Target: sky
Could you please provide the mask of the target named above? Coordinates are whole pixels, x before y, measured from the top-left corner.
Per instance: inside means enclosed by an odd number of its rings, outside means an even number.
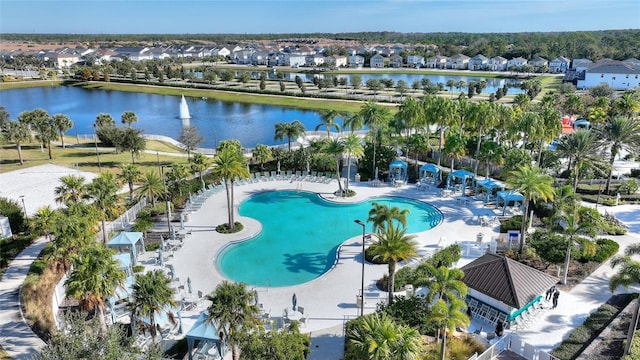
[[[303,33],[324,32],[329,33],[383,31],[410,32],[467,32],[478,33],[567,31],[621,29],[640,29],[640,0],[472,0],[468,1],[450,0],[245,0],[159,0],[79,0],[0,0],[0,38],[2,33],[138,34],[249,33]]]

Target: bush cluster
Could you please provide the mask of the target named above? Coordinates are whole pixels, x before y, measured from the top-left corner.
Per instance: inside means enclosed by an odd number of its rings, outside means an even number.
[[[22,205],[17,202],[17,201],[3,197],[0,197],[0,215],[7,217],[13,233],[17,233],[24,232],[26,228],[25,214],[24,214]]]
[[[591,261],[601,263],[608,259],[615,254],[616,254],[619,248],[619,244],[616,242],[610,239],[601,238],[596,240],[596,248],[594,253],[588,253],[582,252],[577,260],[584,263]]]
[[[500,231],[500,233],[506,233],[510,230],[521,230],[522,222],[523,218],[522,215],[516,215],[512,217],[501,222]]]
[[[443,266],[450,267],[461,258],[461,248],[458,244],[453,244],[435,253],[429,258],[426,259],[414,269],[410,267],[406,266],[397,271],[395,276],[394,287],[396,289],[401,289],[407,284],[412,284],[415,286],[423,286],[428,285],[428,281],[429,277],[427,269],[427,264],[437,268]],[[387,289],[387,285],[388,279],[386,275],[377,282],[382,289]]]

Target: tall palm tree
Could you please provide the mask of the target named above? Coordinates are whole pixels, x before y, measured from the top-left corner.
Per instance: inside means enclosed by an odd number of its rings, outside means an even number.
[[[206,188],[203,178],[203,172],[209,168],[210,164],[210,159],[204,155],[199,153],[195,153],[191,161],[191,168],[193,172],[198,174],[201,184],[202,189]]]
[[[420,333],[414,328],[408,326],[396,324],[385,312],[379,313],[377,312],[372,314],[358,318],[354,327],[351,332],[346,335],[346,340],[351,346],[355,356],[359,359],[384,360],[392,360],[396,359],[409,360],[419,360],[422,349],[422,339]]]
[[[622,97],[618,98],[614,103],[614,108],[617,114],[629,118],[634,118],[640,111],[640,100],[630,92],[625,92]]]
[[[441,163],[442,159],[442,151],[444,143],[446,129],[450,126],[453,120],[454,108],[454,104],[452,100],[440,97],[429,96],[425,102],[426,106],[425,112],[428,118],[430,118],[429,123],[436,124],[438,125],[439,133],[439,144],[438,167]]]
[[[58,133],[53,123],[52,119],[46,111],[42,109],[34,109],[36,110],[23,112],[19,114],[18,119],[21,122],[26,124],[37,131],[41,144],[41,149],[47,146],[49,159],[53,160],[52,152],[51,141],[57,139]]]
[[[3,125],[4,134],[7,140],[16,144],[16,150],[17,148],[20,164],[20,165],[24,165],[24,162],[22,154],[22,143],[30,140],[31,136],[28,125],[17,121],[8,121]]]
[[[254,149],[252,153],[252,158],[260,164],[260,169],[264,171],[264,163],[272,160],[273,159],[273,155],[271,149],[266,145],[262,144],[258,144]]]
[[[127,184],[129,188],[130,199],[134,199],[134,185],[141,180],[142,176],[142,172],[136,165],[132,164],[124,164],[120,166],[121,172],[118,176],[118,178]]]
[[[329,138],[331,129],[335,129],[338,132],[340,132],[340,125],[335,120],[343,115],[339,112],[331,109],[332,110],[325,110],[320,112],[320,116],[321,122],[313,129],[317,132],[320,128],[325,127],[327,132],[327,138]]]
[[[360,113],[350,113],[346,115],[345,116],[343,120],[343,130],[348,128],[351,132],[352,133],[357,130],[363,129],[364,125],[364,120],[361,115]]]
[[[96,209],[101,219],[103,236],[103,240],[106,245],[108,237],[106,229],[106,224],[107,218],[112,217],[117,209],[117,207],[119,200],[117,193],[119,187],[115,177],[112,173],[105,172],[94,178],[91,183],[87,185],[87,197],[92,199],[92,203]]]
[[[456,299],[448,303],[441,299],[440,299],[433,305],[431,315],[432,319],[438,322],[445,330],[442,338],[440,359],[445,360],[446,344],[447,331],[453,332],[457,326],[468,327],[470,323],[470,320],[465,311],[466,305],[464,301],[459,299]]]
[[[126,276],[118,261],[111,256],[116,252],[99,243],[94,243],[86,248],[72,258],[73,268],[69,276],[65,282],[67,296],[79,300],[81,307],[85,310],[94,310],[99,320],[102,333],[106,334],[106,325],[104,316],[105,304],[104,300],[115,293],[117,287],[122,287]]]
[[[414,97],[409,97],[401,104],[398,111],[395,116],[396,121],[400,123],[402,128],[406,131],[405,139],[407,150],[406,154],[407,160],[409,155],[409,138],[413,130],[422,122],[424,117],[423,108],[419,102]]]
[[[464,273],[462,270],[456,268],[450,269],[445,266],[437,267],[427,264],[426,267],[429,279],[424,279],[429,285],[426,298],[428,303],[431,304],[435,300],[443,300],[448,303],[449,303],[457,299],[460,300],[465,298],[468,290],[466,285],[462,280]]]
[[[379,240],[370,246],[370,250],[372,254],[388,264],[388,302],[390,305],[393,301],[395,274],[397,262],[409,259],[418,255],[416,251],[417,242],[414,239],[416,235],[406,235],[406,230],[399,225],[386,227],[379,236]]]
[[[387,227],[394,227],[394,221],[406,228],[407,219],[406,217],[410,212],[409,208],[400,210],[398,207],[393,207],[389,208],[386,204],[381,204],[377,202],[372,202],[372,208],[368,213],[368,217],[367,222],[372,222],[372,231],[380,233]]]
[[[339,187],[339,193],[344,195],[343,191],[341,179],[340,162],[344,153],[344,143],[342,139],[329,138],[327,139],[323,150],[327,154],[333,157],[335,163],[336,175]]]
[[[484,135],[483,130],[492,128],[497,123],[496,119],[497,107],[502,105],[493,104],[486,102],[479,102],[474,106],[470,116],[469,117],[469,126],[473,126],[477,139],[476,149],[474,157],[476,161],[474,165],[474,174],[477,175],[479,163],[479,157],[482,140]]]
[[[234,214],[233,203],[234,205],[234,194],[233,185],[236,177],[245,178],[249,176],[244,157],[238,152],[232,149],[227,148],[217,153],[217,154],[214,160],[213,174],[223,180],[225,184],[227,201],[228,217],[228,229],[231,230],[235,229]]]
[[[603,143],[604,147],[608,147],[610,152],[609,161],[609,168],[605,190],[606,193],[609,193],[610,184],[612,176],[613,166],[616,156],[623,150],[632,153],[637,153],[640,149],[640,121],[635,119],[620,117],[614,117],[605,122],[604,126],[594,129]]]
[[[85,178],[81,176],[77,175],[67,175],[60,178],[61,185],[57,186],[54,190],[55,198],[56,202],[64,204],[68,206],[71,204],[75,204],[81,201],[86,195]]]
[[[59,214],[48,205],[46,206],[39,208],[30,220],[29,224],[33,232],[38,234],[45,235],[50,241],[50,235],[54,229],[57,221],[57,215]]]
[[[55,129],[59,132],[59,136],[62,142],[63,149],[65,148],[64,135],[65,132],[73,127],[74,123],[69,117],[63,114],[55,114],[52,119]]]
[[[157,336],[156,315],[160,315],[163,312],[169,311],[169,307],[175,307],[176,303],[173,298],[174,294],[174,290],[169,285],[172,280],[159,270],[155,270],[147,273],[135,275],[135,281],[132,287],[132,292],[127,301],[127,305],[132,315],[132,320],[140,321],[141,317],[145,317],[149,319],[148,328],[153,339]]]
[[[362,107],[359,113],[363,120],[364,124],[368,126],[373,145],[373,159],[372,178],[375,173],[376,163],[376,150],[377,140],[376,131],[378,131],[380,127],[386,126],[391,117],[391,112],[387,107],[377,104],[373,101],[367,101]]]
[[[595,236],[595,225],[591,223],[581,221],[578,209],[578,203],[574,202],[572,207],[566,206],[564,210],[553,218],[557,222],[563,233],[567,246],[565,258],[564,270],[562,278],[562,284],[566,284],[569,270],[569,264],[571,257],[571,251],[575,242],[575,237],[579,234],[587,234],[592,237]],[[595,250],[593,243],[589,244],[583,243],[583,245],[592,248],[587,250]]]
[[[111,115],[105,113],[101,113],[97,115],[93,125],[96,128],[115,127],[115,121]]]
[[[626,289],[635,284],[640,284],[640,262],[632,256],[640,254],[640,244],[631,244],[625,250],[624,255],[615,256],[611,261],[612,268],[619,268],[618,272],[612,276],[609,282],[609,288],[613,293],[619,286],[623,286]]]
[[[361,142],[361,139],[353,133],[349,133],[343,140],[344,151],[347,155],[347,178],[346,187],[345,191],[349,192],[349,184],[351,172],[351,161],[352,157],[358,159],[364,156],[364,149]]]
[[[573,186],[575,191],[578,185],[580,177],[580,169],[590,163],[598,163],[602,161],[602,158],[600,152],[601,144],[598,140],[596,133],[589,130],[580,129],[573,133],[561,138],[558,143],[557,148],[560,154],[569,158],[569,166],[573,165],[573,170],[574,182]]]
[[[146,198],[151,200],[153,208],[156,206],[156,200],[160,197],[165,194],[165,188],[162,180],[157,172],[151,171],[146,171],[142,176],[140,180],[140,185],[137,190],[137,199]]]
[[[280,141],[286,138],[288,142],[288,151],[291,152],[291,144],[292,138],[296,138],[304,134],[306,130],[304,124],[298,120],[293,121],[288,123],[275,123],[275,131],[274,140]]]
[[[507,183],[515,189],[513,190],[523,194],[524,198],[521,231],[521,239],[519,248],[519,252],[522,253],[524,249],[530,202],[535,202],[539,199],[546,201],[552,201],[554,198],[553,178],[551,176],[544,174],[543,170],[536,166],[525,165],[511,172],[507,179]]]
[[[454,161],[457,160],[459,161],[462,157],[466,155],[466,139],[461,137],[456,134],[452,134],[447,136],[445,144],[442,150],[443,154],[449,156],[451,160],[451,171],[454,172]]]
[[[130,129],[132,126],[132,124],[138,121],[138,117],[137,116],[134,112],[130,111],[126,111],[122,114],[121,118],[121,122],[127,125]]]
[[[213,324],[222,331],[232,348],[233,360],[239,359],[239,350],[238,342],[241,337],[257,327],[256,319],[260,312],[259,308],[256,304],[256,293],[247,288],[246,284],[224,281],[217,286],[211,294],[205,298],[212,303],[207,310],[207,316],[205,321]]]

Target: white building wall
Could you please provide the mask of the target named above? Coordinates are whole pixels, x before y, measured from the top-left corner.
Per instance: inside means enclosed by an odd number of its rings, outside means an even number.
[[[477,299],[485,303],[490,305],[503,312],[510,315],[515,309],[508,305],[494,299],[490,297],[471,288],[468,288],[468,295]]]
[[[640,87],[640,74],[613,74],[589,73],[588,71],[585,75],[585,80],[578,80],[577,87],[583,89],[588,89],[601,84],[606,84],[616,90],[628,90]]]

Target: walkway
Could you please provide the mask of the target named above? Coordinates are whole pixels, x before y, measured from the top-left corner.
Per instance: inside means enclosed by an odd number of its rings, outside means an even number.
[[[26,323],[21,312],[20,299],[20,289],[29,271],[31,264],[38,256],[48,241],[44,237],[40,237],[18,255],[9,265],[0,283],[0,344],[13,360],[29,360],[33,358],[45,344],[31,329]]]

